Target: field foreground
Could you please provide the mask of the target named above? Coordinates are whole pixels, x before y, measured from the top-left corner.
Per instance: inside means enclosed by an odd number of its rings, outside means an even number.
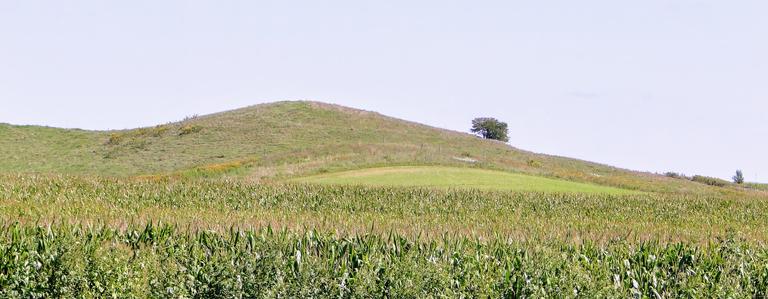
[[[651,297],[764,297],[768,280],[768,222],[768,203],[760,198],[640,193],[636,194],[523,192],[292,184],[256,184],[239,180],[117,179],[27,175],[1,175],[0,186],[0,297],[32,298],[55,297],[198,297],[202,298],[261,297],[492,297],[547,296],[626,297],[640,294]]]
[[[219,233],[207,231],[180,231],[167,226],[119,230],[70,226],[31,228],[11,224],[0,231],[0,296],[15,298],[38,298],[123,297],[146,298],[259,298],[263,297],[314,298],[408,298],[441,297],[469,298],[570,297],[605,298],[648,297],[660,298],[735,297],[765,298],[768,284],[768,249],[728,239],[702,247],[683,244],[670,244],[614,242],[600,246],[588,243],[582,244],[506,242],[501,241],[481,242],[460,237],[423,240],[410,240],[394,234],[342,237],[311,231],[298,234],[268,230],[231,230]]]

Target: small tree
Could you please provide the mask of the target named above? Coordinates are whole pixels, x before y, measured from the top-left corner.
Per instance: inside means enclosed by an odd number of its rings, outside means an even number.
[[[735,176],[732,177],[734,183],[739,184],[743,184],[744,182],[744,178],[743,174],[741,170],[737,170]]]
[[[501,122],[494,118],[484,117],[479,118],[472,119],[472,125],[471,132],[479,135],[487,139],[492,139],[507,142],[509,141],[508,134],[508,127],[507,123]]]

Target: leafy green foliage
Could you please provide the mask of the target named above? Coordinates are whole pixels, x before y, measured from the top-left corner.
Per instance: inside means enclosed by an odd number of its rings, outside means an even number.
[[[470,130],[474,133],[479,135],[483,137],[483,138],[497,140],[505,142],[509,142],[508,133],[508,127],[507,123],[502,122],[494,118],[484,117],[479,118],[472,119],[472,126]]]
[[[395,234],[383,235],[340,236],[312,231],[293,233],[271,229],[185,232],[171,226],[149,224],[142,228],[132,227],[123,230],[63,225],[40,227],[11,224],[0,229],[0,294],[3,298],[157,297],[207,298],[300,297],[328,298],[393,297],[397,298],[442,297],[476,298],[573,296],[582,297],[765,297],[768,281],[768,249],[728,239],[701,248],[684,243],[663,245],[644,241],[635,247],[619,240],[605,245],[552,243],[534,244],[496,239],[483,242],[461,237],[443,237],[431,240],[411,239]]]

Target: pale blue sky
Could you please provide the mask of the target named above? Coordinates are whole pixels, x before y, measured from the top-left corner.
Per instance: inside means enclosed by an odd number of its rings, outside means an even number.
[[[739,167],[750,180],[768,180],[768,1],[672,0],[412,1],[72,1],[0,0],[0,122],[100,129],[114,129],[144,126],[263,102],[309,99],[346,105],[450,129],[466,131],[473,116],[494,116],[510,123],[511,145],[532,151],[575,157],[633,169],[662,172],[669,170],[728,178]]]

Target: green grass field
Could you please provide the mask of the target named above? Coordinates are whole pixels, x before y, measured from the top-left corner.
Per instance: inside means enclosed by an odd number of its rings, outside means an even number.
[[[293,179],[289,181],[319,184],[348,185],[391,186],[452,188],[465,189],[498,190],[539,192],[568,192],[591,193],[624,194],[634,193],[633,191],[597,185],[580,183],[506,172],[482,169],[435,166],[403,166],[401,167],[386,167],[365,169],[323,174]]]

